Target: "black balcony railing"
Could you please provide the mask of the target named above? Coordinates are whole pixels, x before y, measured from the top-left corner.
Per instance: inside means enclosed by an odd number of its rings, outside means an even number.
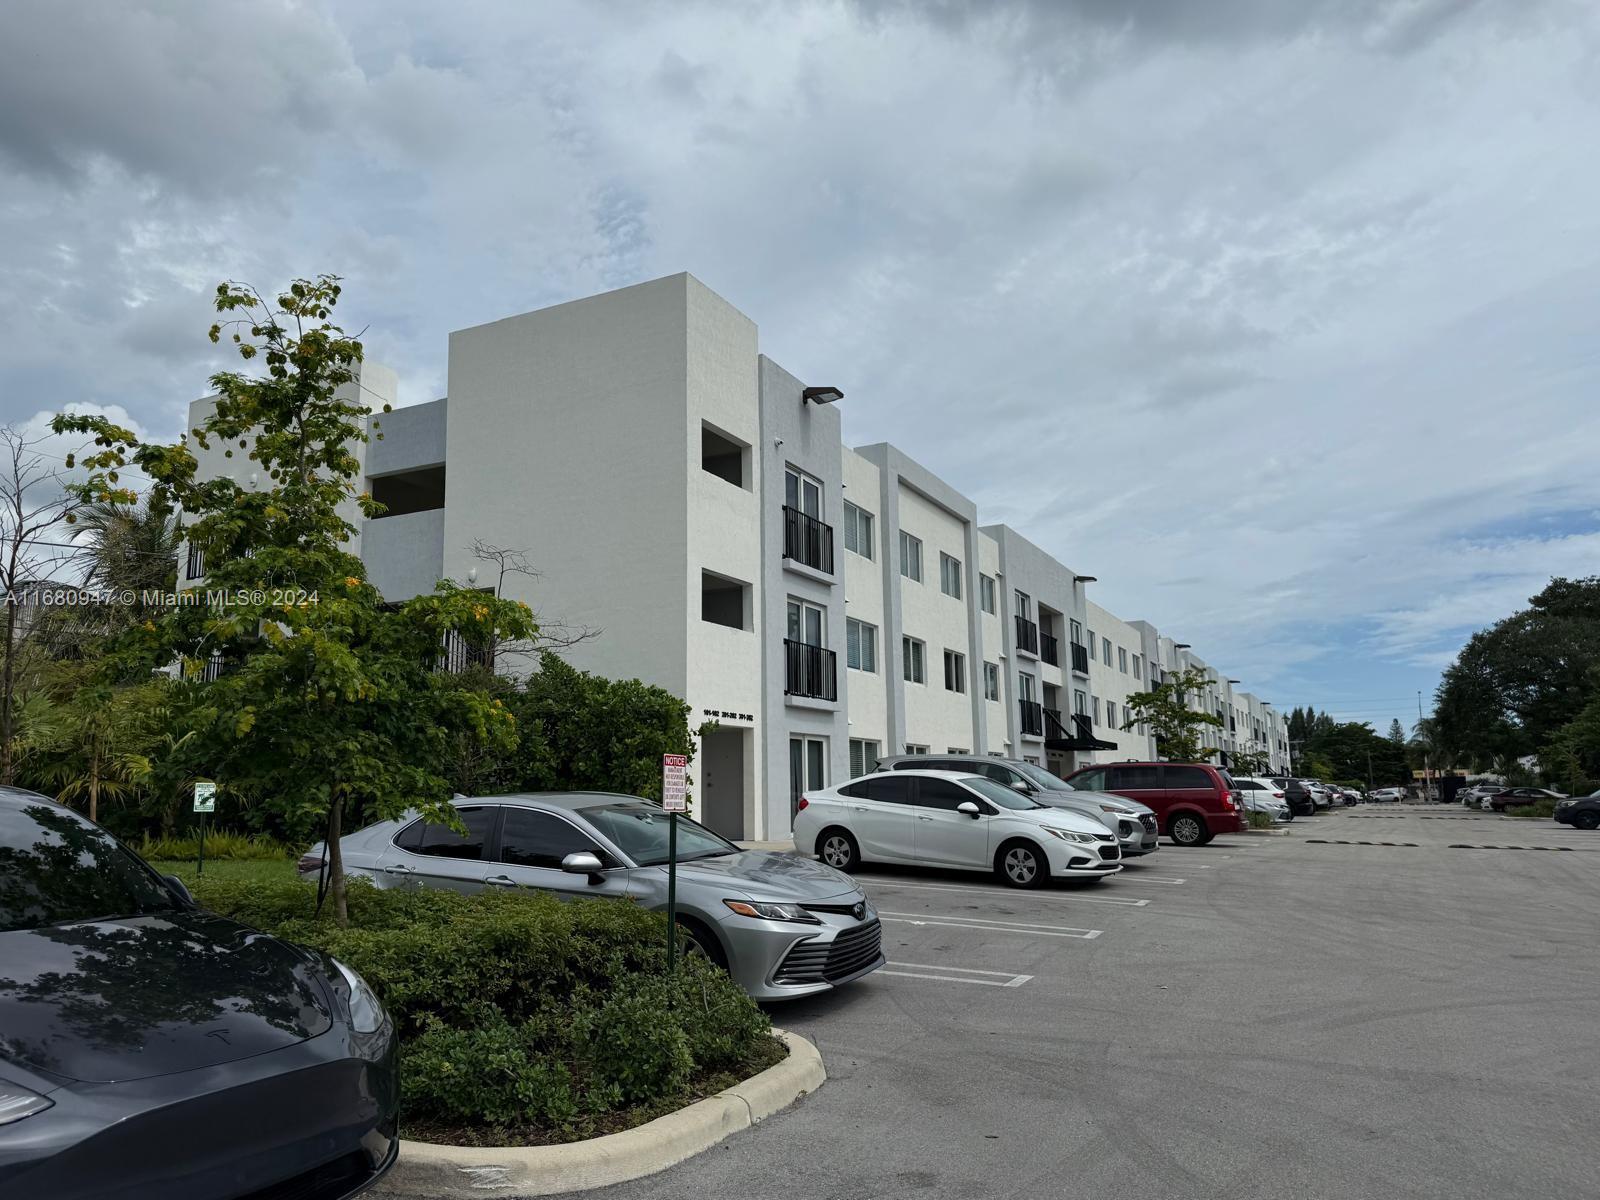
[[[836,653],[821,647],[785,638],[785,694],[833,701],[837,699]]]
[[[1040,636],[1041,658],[1045,663],[1060,666],[1059,645],[1057,637],[1041,631]]]
[[[833,527],[816,518],[786,505],[783,509],[784,527],[784,557],[830,575],[834,573]]]
[[[1018,613],[1015,617],[1016,639],[1016,646],[1018,650],[1037,655],[1039,648],[1039,633],[1037,624]]]
[[[1087,647],[1078,643],[1071,643],[1072,669],[1076,672],[1087,675],[1089,671],[1089,661]]]
[[[1061,711],[1057,708],[1045,708],[1043,711],[1045,718],[1047,727],[1053,731],[1052,735],[1057,731],[1063,729]]]
[[[1026,735],[1042,736],[1044,727],[1043,708],[1039,701],[1019,700],[1021,732]]]

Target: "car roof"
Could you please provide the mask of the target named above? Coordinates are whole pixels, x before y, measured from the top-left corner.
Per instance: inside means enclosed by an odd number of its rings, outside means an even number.
[[[866,775],[855,777],[857,780],[879,775],[910,776],[922,776],[960,780],[985,778],[967,770],[950,770],[934,768],[910,768],[903,770],[870,772]],[[846,784],[856,780],[846,780]]]
[[[452,802],[458,806],[488,803],[534,802],[570,810],[578,810],[624,802],[652,804],[657,803],[637,795],[596,791],[552,791],[548,792],[522,792],[468,797],[463,795],[455,795]]]
[[[978,753],[931,752],[924,754],[903,754],[879,757],[876,761],[880,765],[911,761],[953,760],[983,762],[995,762],[1011,765],[1022,765],[1025,760]]]

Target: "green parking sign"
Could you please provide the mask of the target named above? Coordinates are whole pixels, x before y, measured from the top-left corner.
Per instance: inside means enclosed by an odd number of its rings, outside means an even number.
[[[193,812],[206,814],[215,812],[215,805],[216,783],[208,781],[197,781],[194,786]]]

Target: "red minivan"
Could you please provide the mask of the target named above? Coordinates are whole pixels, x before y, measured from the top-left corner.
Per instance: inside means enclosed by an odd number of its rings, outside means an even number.
[[[1239,797],[1227,772],[1213,765],[1158,762],[1122,762],[1086,767],[1065,778],[1077,790],[1110,792],[1139,801],[1156,811],[1161,831],[1179,846],[1206,845],[1215,834],[1241,832],[1246,826],[1239,809]]]

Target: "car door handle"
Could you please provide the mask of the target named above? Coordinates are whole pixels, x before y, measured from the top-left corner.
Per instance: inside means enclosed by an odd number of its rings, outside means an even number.
[[[869,807],[862,805],[851,806],[855,812],[869,812]]]
[[[402,865],[394,865],[383,868],[387,873],[407,875],[415,873],[414,869],[408,866]]]
[[[933,817],[919,814],[918,819],[922,821],[932,821],[935,819]]]
[[[491,884],[503,886],[517,886],[517,882],[506,875],[502,874],[486,878],[485,882]]]

